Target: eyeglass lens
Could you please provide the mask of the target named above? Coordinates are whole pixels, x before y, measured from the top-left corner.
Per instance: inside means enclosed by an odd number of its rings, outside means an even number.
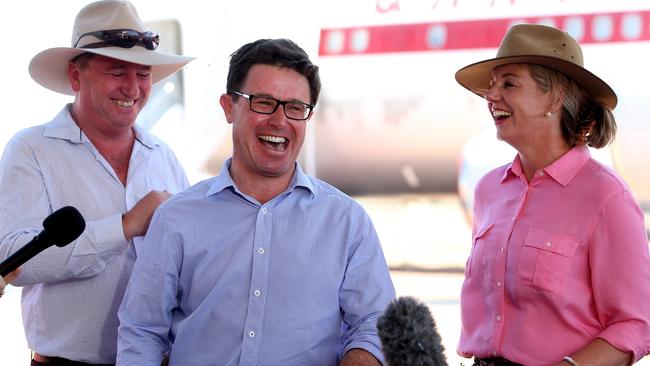
[[[300,102],[293,102],[291,101],[281,102],[272,97],[256,96],[251,96],[250,101],[250,105],[252,110],[259,113],[268,114],[274,113],[278,106],[282,104],[286,117],[291,119],[302,120],[306,119],[309,117],[311,110],[311,106]]]

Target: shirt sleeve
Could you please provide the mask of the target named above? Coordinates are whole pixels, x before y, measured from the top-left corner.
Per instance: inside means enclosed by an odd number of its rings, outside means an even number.
[[[7,258],[28,243],[43,230],[42,221],[58,207],[53,207],[48,195],[46,179],[43,175],[33,151],[26,141],[15,137],[8,143],[0,163],[0,224],[0,258]],[[121,214],[114,214],[100,219],[86,222],[86,228],[79,238],[64,247],[50,247],[37,255],[22,266],[22,271],[13,284],[19,286],[93,276],[103,271],[107,262],[127,248],[129,244],[125,238],[122,227]]]
[[[377,234],[368,216],[362,210],[357,225],[353,226],[357,232],[351,236],[354,240],[350,248],[347,268],[342,285],[339,291],[340,304],[347,329],[343,335],[343,345],[340,357],[353,348],[359,348],[368,351],[383,363],[384,359],[379,338],[376,327],[377,318],[382,314],[386,307],[395,297],[395,292]]]
[[[590,264],[592,271],[592,285],[595,301],[597,316],[605,328],[599,336],[617,349],[626,352],[633,352],[636,362],[650,351],[650,308],[646,302],[650,297],[650,260],[647,238],[642,213],[629,191],[621,191],[608,198],[598,214],[593,237],[593,242],[590,247]]]
[[[177,295],[182,255],[174,235],[165,220],[160,208],[156,212],[137,258],[126,292],[118,313],[120,324],[118,331],[118,352],[117,365],[124,366],[128,365],[139,366],[159,366],[163,356],[169,349],[169,334],[172,322],[173,311],[178,307]]]

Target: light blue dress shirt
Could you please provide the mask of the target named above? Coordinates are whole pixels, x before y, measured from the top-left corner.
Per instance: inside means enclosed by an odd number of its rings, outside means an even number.
[[[23,265],[21,274],[13,284],[23,286],[22,299],[23,322],[29,346],[39,354],[93,363],[106,364],[115,362],[118,324],[117,311],[135,260],[134,247],[124,237],[121,216],[151,190],[166,190],[172,193],[179,192],[189,186],[184,170],[170,149],[155,137],[136,127],[136,138],[130,160],[126,186],[122,185],[109,163],[104,159],[71,117],[68,104],[50,123],[26,129],[16,134],[6,146],[0,165],[0,257],[5,258],[22,247],[43,229],[42,220],[55,210],[68,205],[76,207],[86,219],[86,229],[78,239],[63,248],[55,246],[47,249]],[[141,245],[142,238],[134,238],[135,247]]]
[[[119,315],[118,365],[157,366],[171,343],[170,365],[230,365],[333,366],[351,348],[363,348],[383,361],[375,320],[396,295],[378,238],[370,219],[360,205],[330,185],[305,175],[298,165],[290,186],[286,191],[264,204],[241,192],[230,177],[227,161],[219,176],[200,183],[168,200],[157,210],[138,258]]]

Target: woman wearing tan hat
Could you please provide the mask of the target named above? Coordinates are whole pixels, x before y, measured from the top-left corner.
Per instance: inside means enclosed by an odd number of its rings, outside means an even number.
[[[494,170],[483,177],[476,188],[473,230],[473,248],[467,263],[461,297],[462,329],[457,351],[462,356],[475,358],[475,365],[626,365],[643,357],[650,349],[650,262],[643,215],[627,185],[614,171],[592,159],[587,146],[601,148],[615,137],[616,125],[612,111],[618,101],[616,95],[606,83],[584,68],[580,45],[565,32],[543,25],[521,24],[512,27],[503,39],[496,58],[469,65],[456,73],[456,79],[462,86],[485,98],[499,137],[519,151],[512,163]]]

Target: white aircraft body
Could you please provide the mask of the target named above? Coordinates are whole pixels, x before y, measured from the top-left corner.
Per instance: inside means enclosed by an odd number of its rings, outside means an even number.
[[[302,45],[320,67],[323,89],[315,114],[309,124],[301,162],[308,171],[353,195],[437,192],[458,192],[470,204],[474,181],[488,169],[510,162],[515,154],[505,143],[496,141],[493,123],[485,102],[460,86],[454,81],[454,71],[470,63],[493,57],[503,35],[513,23],[524,22],[550,24],[567,30],[582,43],[587,67],[609,83],[620,97],[615,113],[619,126],[617,141],[601,155],[622,174],[643,206],[650,209],[650,90],[646,73],[650,50],[650,0],[358,0],[304,1],[294,0],[225,2],[133,0],[142,16],[154,30],[161,31],[162,49],[198,57],[183,72],[159,84],[139,122],[170,143],[194,181],[216,174],[231,150],[230,131],[217,100],[224,91],[229,55],[241,45],[259,38],[287,37]],[[32,55],[48,47],[67,46],[75,14],[88,1],[72,0],[64,2],[39,1],[13,2],[0,15],[4,47],[5,85],[0,94],[6,119],[0,127],[0,146],[18,129],[50,120],[70,98],[52,93],[33,82],[26,72]]]

